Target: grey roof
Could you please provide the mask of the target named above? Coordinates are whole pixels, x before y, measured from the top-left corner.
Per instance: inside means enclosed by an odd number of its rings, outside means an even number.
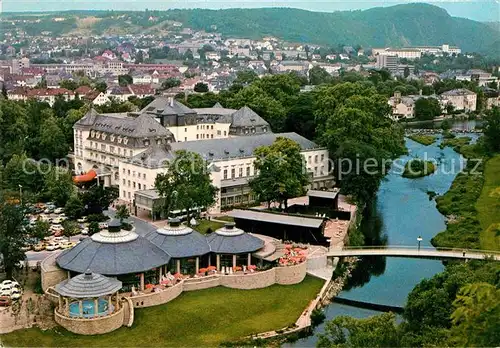
[[[127,136],[131,138],[158,137],[172,136],[172,133],[165,128],[153,118],[146,114],[140,114],[135,117],[124,114],[99,114],[92,108],[83,118],[76,123],[76,125],[89,126],[94,130],[116,135]]]
[[[440,95],[451,96],[456,96],[467,95],[471,95],[475,94],[475,93],[467,89],[461,88],[457,89],[455,89],[444,92]]]
[[[113,244],[111,243],[101,243],[94,241],[90,238],[85,239],[71,249],[66,250],[58,256],[56,260],[58,265],[63,269],[81,273],[90,270],[93,272],[106,275],[115,275],[135,273],[146,271],[167,264],[171,257],[144,237],[138,236],[138,238],[129,242]]]
[[[220,235],[214,232],[206,237],[209,245],[212,252],[226,254],[235,254],[250,253],[260,249],[264,246],[265,242],[258,238],[247,233],[232,236]]]
[[[188,107],[172,98],[164,97],[158,97],[144,108],[141,111],[141,113],[150,113],[160,115],[178,115],[195,114],[195,111],[189,108]]]
[[[223,108],[223,106],[218,102],[211,108]]]
[[[228,213],[230,217],[237,218],[252,220],[256,220],[269,223],[273,223],[285,225],[308,227],[309,228],[319,228],[323,222],[323,218],[312,218],[282,214],[264,212],[252,210],[240,210],[236,209]]]
[[[331,199],[335,199],[339,193],[339,191],[338,190],[332,191],[311,190],[310,190],[307,192],[307,196],[312,197],[324,198]]]
[[[232,114],[232,122],[231,127],[248,127],[260,125],[270,125],[262,118],[250,108],[245,106]]]
[[[65,297],[76,298],[94,298],[112,294],[120,290],[122,286],[122,282],[118,280],[87,271],[83,274],[78,275],[70,279],[65,280],[55,286],[56,292]]]
[[[159,168],[167,166],[167,162],[172,156],[170,150],[167,148],[171,147],[171,144],[164,144],[160,145],[154,144],[148,148],[144,151],[134,156],[125,162],[131,163],[145,167],[152,168]]]
[[[199,141],[178,142],[170,144],[173,152],[180,150],[184,150],[198,153],[207,160],[221,160],[235,158],[242,158],[254,156],[254,151],[259,147],[272,145],[278,137],[285,137],[298,143],[302,150],[310,150],[320,148],[317,144],[295,133],[280,133],[276,134],[270,133],[252,136],[235,137],[220,139],[214,139]]]
[[[145,236],[150,241],[174,258],[183,258],[195,256],[200,256],[210,252],[210,247],[205,236],[193,230],[191,233],[182,235],[167,235],[161,234],[156,231],[152,231]]]

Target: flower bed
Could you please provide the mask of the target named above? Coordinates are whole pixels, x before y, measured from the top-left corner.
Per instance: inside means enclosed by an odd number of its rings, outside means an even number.
[[[307,257],[307,248],[298,246],[299,245],[285,244],[284,256],[279,259],[279,265],[283,267],[288,266],[294,266],[306,261]]]

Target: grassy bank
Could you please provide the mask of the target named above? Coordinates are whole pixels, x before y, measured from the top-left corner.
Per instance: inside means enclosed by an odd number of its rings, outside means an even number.
[[[457,137],[453,138],[448,138],[444,139],[442,143],[440,144],[440,148],[443,149],[448,146],[448,147],[452,147],[455,151],[460,153],[461,152],[461,148],[466,145],[469,145],[472,139],[469,137]]]
[[[498,229],[500,221],[500,154],[490,159],[483,152],[480,145],[467,145],[457,144],[457,149],[469,160],[465,169],[462,173],[458,174],[449,191],[444,195],[436,199],[438,210],[449,218],[446,230],[435,236],[432,240],[433,246],[448,247],[500,250],[500,239]],[[482,161],[479,166],[475,159]]]
[[[423,145],[427,146],[432,144],[436,141],[436,137],[432,135],[412,135],[408,137],[408,138]]]
[[[216,346],[225,341],[232,341],[251,334],[282,328],[293,324],[308,304],[319,292],[324,283],[323,280],[308,276],[301,284],[286,286],[275,285],[267,288],[254,290],[237,290],[221,287],[184,293],[178,298],[168,304],[149,308],[136,310],[134,324],[131,328],[123,327],[110,334],[95,336],[85,336],[75,335],[61,328],[44,331],[37,328],[16,331],[1,336],[1,341],[4,346],[20,346],[89,347],[178,346]]]
[[[480,236],[480,240],[481,248],[486,249],[500,249],[500,155],[497,155],[487,161],[484,172],[484,184],[479,198],[476,204],[478,215],[482,230]]]
[[[436,166],[433,162],[429,161],[425,161],[420,159],[411,159],[406,163],[404,171],[402,175],[403,177],[412,179],[427,176],[435,172],[436,170]]]
[[[211,233],[218,229],[223,227],[224,225],[225,224],[219,222],[206,220],[199,220],[198,223],[200,223],[196,226],[192,226],[193,229],[201,233],[202,234],[207,234],[208,230],[210,229]]]

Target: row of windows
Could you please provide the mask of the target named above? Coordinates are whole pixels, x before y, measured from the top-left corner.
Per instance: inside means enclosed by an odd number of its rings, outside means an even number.
[[[231,171],[231,175],[232,176],[228,177],[228,170],[226,169],[224,169],[223,174],[223,180],[236,178],[236,168],[232,168]],[[251,168],[252,167],[248,166],[246,168],[246,177],[252,176],[251,175]],[[238,177],[243,177],[244,169],[243,167],[240,167],[238,173],[239,174]]]
[[[319,159],[318,155],[315,155],[314,158],[314,163],[318,163],[318,157]],[[321,162],[323,162],[325,157],[325,155],[323,154],[321,154]],[[311,163],[312,159],[312,156],[308,156],[308,163]]]
[[[244,195],[240,195],[233,197],[221,198],[221,205],[222,207],[248,203],[253,202],[257,200],[257,197],[253,194],[246,194]]]
[[[132,171],[129,169],[122,168],[122,173],[125,175],[131,176],[135,178],[136,177],[140,179],[146,180],[146,173],[142,173],[134,171]]]
[[[115,148],[115,147],[110,145],[109,147],[105,144],[100,144],[100,150],[102,151],[109,152],[113,154],[117,153],[118,155],[129,156],[133,156],[133,150],[131,150],[123,149],[119,147]],[[90,147],[96,149],[98,149],[98,144],[99,143],[90,141]],[[117,152],[114,151],[117,150]]]
[[[135,190],[145,190],[147,189],[147,185],[146,184],[142,184],[138,182],[132,181],[131,183],[131,180],[122,179],[122,182],[123,186],[126,186]]]
[[[203,130],[208,129],[206,130],[210,129],[213,130],[214,128],[214,126],[212,125],[197,125],[197,130],[201,129]],[[185,132],[187,132],[187,128],[185,128]]]
[[[118,161],[116,161],[114,157],[109,157],[109,162],[107,161],[108,159],[108,157],[104,155],[96,153],[90,152],[90,159],[95,161],[99,161],[104,163],[113,165],[118,163]]]

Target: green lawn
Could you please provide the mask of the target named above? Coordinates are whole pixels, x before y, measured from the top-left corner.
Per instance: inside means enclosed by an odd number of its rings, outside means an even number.
[[[484,172],[485,182],[481,194],[476,204],[476,208],[478,212],[478,217],[481,224],[482,232],[480,235],[481,248],[494,250],[492,249],[500,250],[500,234],[499,230],[500,216],[500,154],[487,161]]]
[[[35,328],[22,330],[0,336],[0,340],[3,346],[23,347],[28,346],[88,347],[175,346],[217,346],[222,342],[234,340],[255,333],[263,332],[288,326],[294,323],[308,304],[319,292],[325,281],[308,276],[301,284],[287,286],[275,285],[267,288],[254,290],[237,290],[221,287],[184,293],[178,298],[167,304],[135,311],[134,325],[130,328],[123,327],[112,333],[98,336],[81,336],[72,334],[61,328],[45,331]]]
[[[436,136],[430,135],[412,135],[408,137],[408,138],[421,144],[427,146],[433,144],[436,140]]]
[[[203,234],[207,234],[207,230],[210,228],[212,232],[224,226],[224,224],[219,222],[204,220],[199,220],[199,225],[192,228],[199,232]]]

